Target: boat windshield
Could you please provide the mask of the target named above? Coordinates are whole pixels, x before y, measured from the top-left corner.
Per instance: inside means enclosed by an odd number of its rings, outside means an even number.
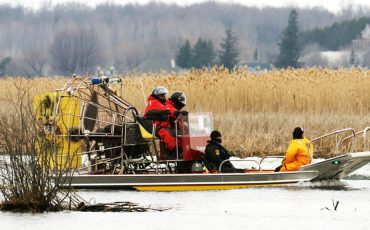
[[[188,117],[187,122],[185,120],[184,127],[185,125],[184,134],[185,136],[194,137],[205,136],[209,137],[209,136],[213,129],[213,120],[212,113],[189,113]]]

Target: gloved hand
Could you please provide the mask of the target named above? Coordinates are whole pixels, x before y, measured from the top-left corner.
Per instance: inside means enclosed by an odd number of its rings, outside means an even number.
[[[188,115],[188,111],[183,110],[181,111],[180,112],[181,115],[186,115],[184,116]]]
[[[184,110],[176,110],[174,113],[174,114],[176,117],[180,115],[188,115],[188,112]]]
[[[281,166],[276,167],[274,171],[275,172],[279,172],[280,170],[283,166],[284,165],[279,165]]]
[[[232,151],[227,152],[229,153],[230,157],[235,157],[235,153],[236,152]]]

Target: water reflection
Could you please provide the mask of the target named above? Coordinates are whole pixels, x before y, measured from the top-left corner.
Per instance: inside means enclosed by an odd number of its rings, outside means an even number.
[[[304,188],[311,189],[326,190],[345,191],[349,191],[358,190],[358,188],[350,187],[352,186],[345,181],[339,180],[327,180],[325,181],[315,182],[311,182],[303,183],[302,186]]]

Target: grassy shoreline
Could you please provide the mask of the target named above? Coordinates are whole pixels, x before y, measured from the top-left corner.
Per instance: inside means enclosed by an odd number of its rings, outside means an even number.
[[[292,131],[297,125],[304,128],[306,137],[313,138],[335,130],[351,127],[359,131],[370,125],[370,71],[365,69],[340,69],[336,70],[315,68],[305,69],[291,69],[252,73],[245,68],[230,72],[221,68],[214,68],[210,70],[193,70],[187,73],[135,74],[122,76],[122,87],[118,85],[114,86],[118,93],[135,106],[141,114],[145,107],[145,100],[155,86],[162,85],[168,88],[170,92],[177,91],[183,91],[187,96],[188,105],[184,108],[190,112],[212,112],[214,117],[214,128],[222,132],[225,146],[232,150],[239,156],[256,156],[276,154],[284,154],[290,140]],[[9,98],[16,89],[15,85],[31,88],[34,94],[62,87],[70,78],[64,77],[56,77],[52,78],[35,78],[31,79],[17,78],[0,78],[2,89],[0,93],[0,111],[6,111],[11,109],[7,102]],[[327,157],[331,154],[323,153],[323,157]],[[329,141],[328,146],[334,144]]]

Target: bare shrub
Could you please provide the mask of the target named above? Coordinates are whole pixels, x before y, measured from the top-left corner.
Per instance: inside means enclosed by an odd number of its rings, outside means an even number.
[[[62,189],[57,185],[64,180],[65,176],[73,172],[68,165],[64,167],[53,167],[54,160],[53,153],[55,146],[55,140],[44,138],[40,138],[39,131],[35,121],[31,98],[30,87],[23,83],[27,82],[21,80],[15,83],[15,90],[8,99],[12,106],[7,111],[0,114],[0,155],[1,159],[0,178],[0,191],[3,197],[3,201],[0,205],[0,209],[5,210],[28,212],[35,212],[54,211],[63,209],[65,202],[71,198],[71,188]]]

